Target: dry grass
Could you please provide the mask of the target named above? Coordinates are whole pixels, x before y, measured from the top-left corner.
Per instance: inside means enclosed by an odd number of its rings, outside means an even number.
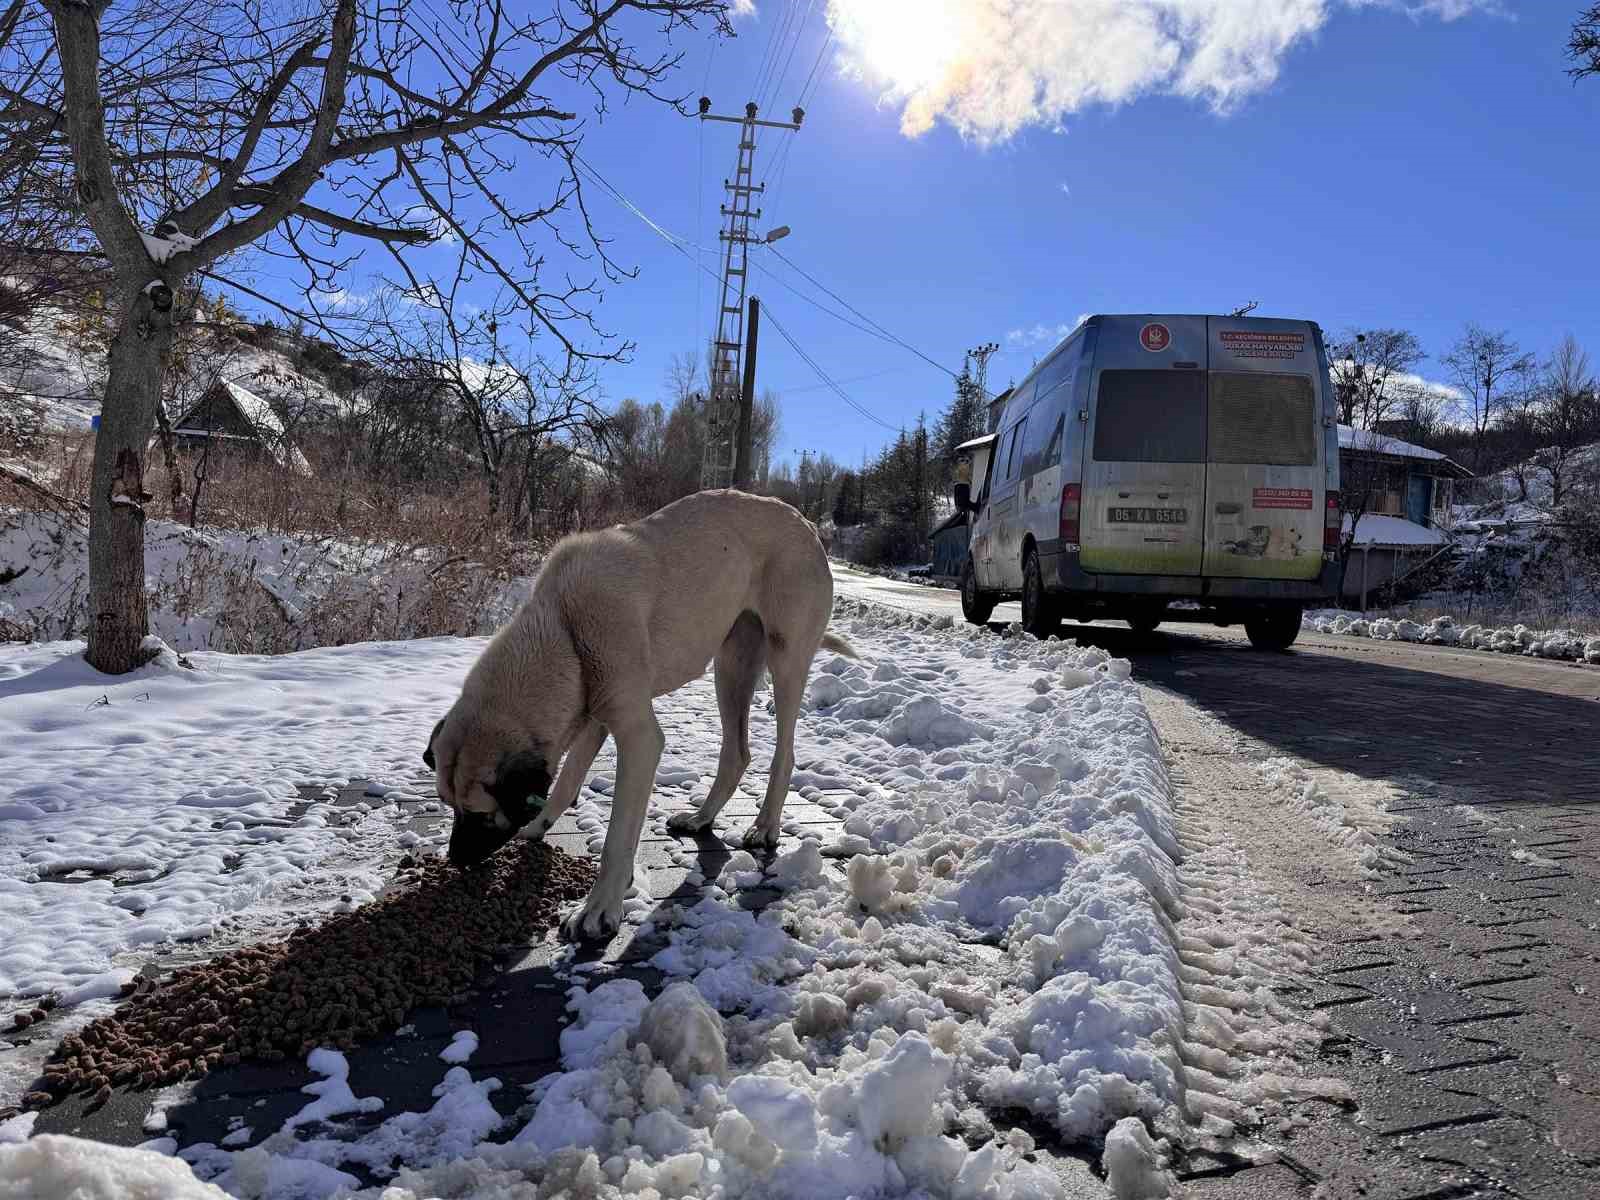
[[[145,535],[153,626],[178,649],[214,649],[238,653],[275,653],[361,641],[488,633],[508,619],[553,537],[516,537],[492,513],[487,492],[476,479],[446,494],[410,492],[344,475],[299,475],[271,465],[212,462],[193,530],[186,496],[174,506],[159,450],[146,474],[151,520]],[[0,503],[12,522],[30,519],[37,530],[31,570],[50,573],[59,582],[31,611],[9,614],[0,630],[0,640],[20,641],[81,638],[86,628],[87,592],[84,516],[75,504],[88,498],[92,437],[57,435],[32,471],[47,492],[0,483]],[[188,485],[194,462],[179,460]]]

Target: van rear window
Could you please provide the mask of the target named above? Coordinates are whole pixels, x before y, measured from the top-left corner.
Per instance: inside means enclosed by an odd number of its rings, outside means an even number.
[[[1317,428],[1313,388],[1310,378],[1302,375],[1211,372],[1210,377],[1209,428],[1209,460],[1216,463],[1303,466],[1315,464]]]
[[[1105,370],[1100,375],[1093,448],[1093,459],[1102,462],[1158,462],[1197,463],[1205,461],[1206,415],[1205,376],[1201,371],[1159,370]]]

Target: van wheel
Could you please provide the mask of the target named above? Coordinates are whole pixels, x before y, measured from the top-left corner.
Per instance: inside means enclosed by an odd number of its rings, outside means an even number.
[[[969,623],[982,626],[987,624],[997,603],[995,598],[979,591],[973,564],[969,556],[963,570],[961,588],[962,611],[965,618]]]
[[[1144,608],[1133,611],[1125,619],[1131,630],[1142,635],[1152,634],[1159,628],[1163,621],[1165,605]]]
[[[1289,648],[1297,639],[1301,626],[1301,612],[1298,606],[1287,606],[1268,610],[1245,620],[1245,629],[1249,640],[1256,649],[1281,651]]]
[[[1024,631],[1042,639],[1059,632],[1061,617],[1058,605],[1045,591],[1037,551],[1030,548],[1025,558],[1023,568],[1022,618],[1021,623]]]

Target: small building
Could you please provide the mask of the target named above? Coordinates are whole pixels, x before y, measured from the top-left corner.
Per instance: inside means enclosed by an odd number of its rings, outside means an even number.
[[[1400,581],[1450,544],[1451,506],[1455,480],[1472,478],[1472,473],[1443,454],[1389,435],[1339,425],[1341,490],[1347,494],[1366,492],[1365,504],[1346,502],[1343,535],[1350,538],[1352,515],[1360,508],[1342,590],[1344,599],[1363,601],[1367,594]]]
[[[1441,453],[1391,436],[1340,424],[1339,429],[1341,487],[1359,486],[1370,492],[1364,512],[1398,518],[1426,528],[1449,528],[1454,480],[1473,478],[1472,472]]]
[[[174,421],[174,437],[178,450],[199,453],[208,450],[214,454],[225,452],[229,457],[253,463],[269,461],[301,475],[311,475],[310,464],[289,437],[282,420],[268,401],[233,381],[217,380]]]

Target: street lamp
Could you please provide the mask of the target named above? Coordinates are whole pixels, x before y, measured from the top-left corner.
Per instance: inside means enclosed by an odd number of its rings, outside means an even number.
[[[772,229],[765,236],[763,241],[767,244],[772,244],[788,236],[791,232],[791,228],[785,224]]]

